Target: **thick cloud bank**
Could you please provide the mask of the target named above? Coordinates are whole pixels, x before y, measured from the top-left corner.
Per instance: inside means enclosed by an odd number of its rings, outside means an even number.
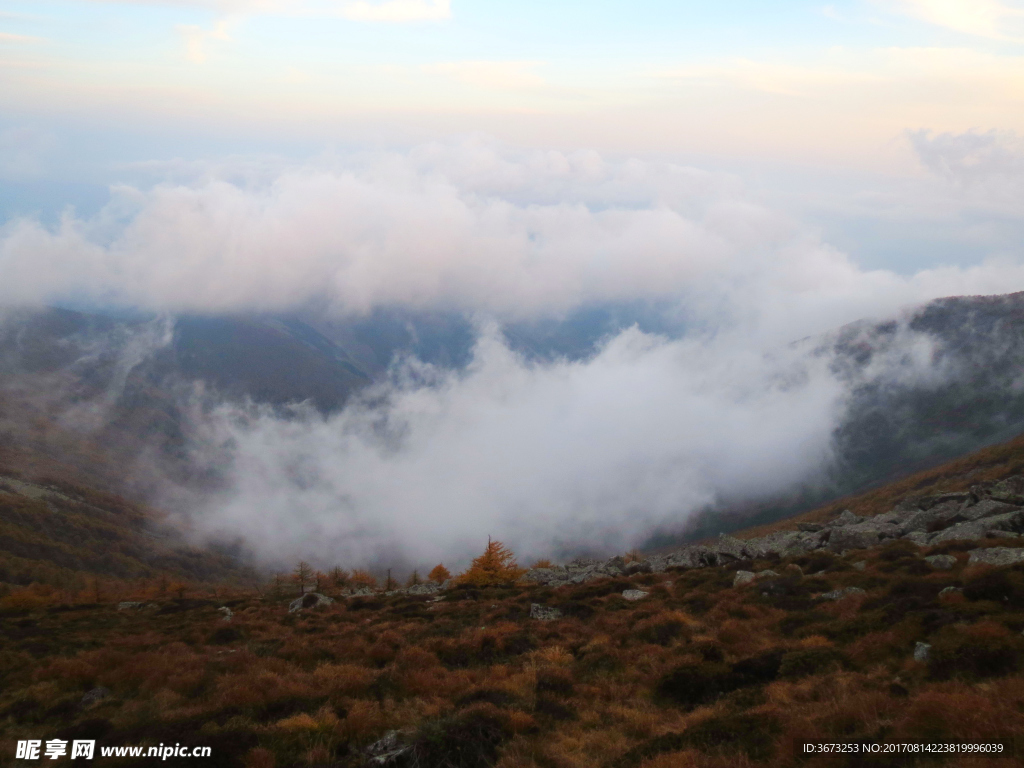
[[[462,311],[475,317],[482,328],[471,366],[461,371],[437,370],[411,359],[394,368],[391,377],[330,418],[299,412],[293,419],[225,404],[200,420],[201,442],[226,469],[229,491],[187,504],[194,529],[220,537],[242,536],[266,559],[283,561],[302,556],[351,564],[400,559],[419,565],[475,552],[488,535],[498,536],[528,556],[570,548],[623,549],[719,499],[767,496],[812,477],[825,466],[850,383],[836,380],[825,359],[807,355],[786,344],[859,318],[887,316],[900,307],[944,295],[996,293],[1024,289],[1024,266],[995,260],[970,269],[936,267],[907,277],[885,270],[865,271],[796,223],[752,200],[735,178],[664,163],[607,160],[594,153],[516,152],[477,141],[287,167],[239,183],[222,174],[147,190],[116,188],[111,204],[95,219],[67,215],[55,229],[27,219],[8,222],[0,235],[0,302],[76,300],[172,311],[286,310],[314,305],[343,315],[385,306]],[[504,346],[494,322],[559,314],[588,303],[639,300],[671,303],[690,331],[682,340],[653,337],[628,328],[583,361],[526,362]]]
[[[219,536],[243,534],[261,553],[350,563],[392,558],[424,564],[476,552],[489,534],[502,539],[524,555],[537,556],[574,550],[619,551],[639,543],[659,526],[677,527],[688,515],[727,493],[734,498],[757,497],[787,489],[824,465],[829,455],[830,432],[843,389],[827,372],[824,362],[796,351],[775,360],[736,347],[728,357],[704,342],[667,340],[628,330],[612,340],[590,361],[529,364],[509,351],[492,328],[481,335],[471,365],[463,372],[435,370],[411,360],[395,369],[394,377],[336,416],[283,419],[266,412],[222,408],[206,425],[209,444],[231,444],[233,487],[193,518],[202,529]]]
[[[172,311],[284,310],[313,301],[344,314],[382,306],[458,309],[515,317],[555,314],[589,302],[668,298],[686,303],[686,311],[700,319],[725,314],[781,332],[780,340],[946,293],[988,293],[1024,283],[1024,271],[1018,265],[992,264],[970,270],[933,269],[908,278],[884,271],[864,272],[795,223],[752,200],[735,178],[666,163],[607,160],[594,153],[517,152],[474,141],[453,145],[428,145],[403,154],[375,154],[248,172],[235,181],[227,164],[186,184],[163,184],[148,190],[115,187],[110,204],[97,216],[84,219],[69,213],[52,229],[28,218],[7,222],[0,232],[0,302],[82,301]]]

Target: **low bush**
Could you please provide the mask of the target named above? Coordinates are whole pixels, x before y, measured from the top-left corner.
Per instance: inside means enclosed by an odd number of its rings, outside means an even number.
[[[831,647],[815,647],[791,651],[783,655],[778,670],[778,675],[782,677],[797,678],[823,673],[837,667],[845,666],[846,660],[842,653]]]
[[[954,626],[945,627],[933,640],[928,662],[929,674],[933,679],[942,680],[957,678],[969,680],[988,678],[1007,674],[1019,670],[1024,660],[1024,638],[1013,634],[1004,626],[991,622],[984,622],[970,627]]]

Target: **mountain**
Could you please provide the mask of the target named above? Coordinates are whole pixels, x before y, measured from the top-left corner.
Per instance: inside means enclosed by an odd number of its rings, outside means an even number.
[[[180,316],[118,319],[63,309],[9,312],[0,325],[0,426],[11,444],[49,445],[53,455],[78,468],[91,484],[142,499],[157,480],[123,471],[140,455],[159,457],[160,471],[188,484],[217,481],[197,474],[189,462],[190,409],[203,408],[224,400],[265,405],[287,415],[288,405],[304,401],[324,414],[340,410],[353,395],[382,377],[396,356],[408,354],[442,367],[461,369],[470,359],[476,332],[471,318],[455,313],[379,309],[363,317],[334,317],[310,311],[289,315]],[[1024,293],[999,296],[944,298],[884,320],[863,320],[790,346],[806,360],[822,359],[848,392],[833,440],[834,460],[827,474],[780,497],[755,501],[724,498],[691,521],[686,529],[659,532],[650,541],[651,547],[781,518],[859,490],[884,483],[1024,432]],[[602,340],[629,325],[671,336],[686,331],[665,309],[635,306],[583,308],[561,319],[511,323],[501,328],[509,345],[531,360],[584,359],[594,354]],[[55,425],[60,439],[47,437],[48,425]]]

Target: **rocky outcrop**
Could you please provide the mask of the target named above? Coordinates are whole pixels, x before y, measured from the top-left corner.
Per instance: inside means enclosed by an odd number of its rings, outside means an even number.
[[[903,539],[922,547],[958,540],[968,541],[1002,539],[1024,543],[1024,476],[1016,476],[996,483],[979,484],[966,491],[910,497],[901,501],[891,511],[872,517],[861,517],[846,509],[833,520],[821,523],[798,523],[796,530],[776,531],[760,538],[742,539],[723,533],[711,544],[684,546],[674,551],[628,562],[620,556],[605,561],[578,559],[564,565],[530,570],[523,576],[522,581],[555,587],[600,578],[627,576],[642,572],[660,573],[673,568],[689,569],[737,564],[746,561],[777,556],[785,558],[816,551],[839,553],[873,548],[895,539]],[[972,554],[971,563],[998,560],[998,565],[1024,561],[1024,551],[1004,547],[974,552],[1006,554]],[[935,569],[952,569],[956,561],[948,556],[933,556],[926,560]],[[737,571],[735,586],[752,583],[756,576],[750,571]]]
[[[1024,562],[1024,549],[1014,549],[1003,547],[996,547],[992,548],[970,550],[968,564],[972,565],[977,564],[986,564],[996,566],[1003,566],[1012,565],[1017,563]]]
[[[637,589],[627,589],[622,592],[622,597],[628,601],[638,601],[648,596],[649,592]]]
[[[563,617],[562,611],[556,608],[545,606],[536,603],[532,603],[530,609],[530,617],[536,619],[544,621],[556,620]]]
[[[322,594],[314,592],[310,592],[295,600],[289,604],[289,613],[312,609],[322,606],[333,604],[334,600]]]

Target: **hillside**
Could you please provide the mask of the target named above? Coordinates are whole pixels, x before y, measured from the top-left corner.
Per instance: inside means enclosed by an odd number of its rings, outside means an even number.
[[[171,743],[212,748],[209,759],[169,758],[167,764],[272,768],[383,765],[425,768],[630,768],[863,765],[863,759],[802,756],[799,745],[816,740],[850,743],[996,743],[1018,760],[1024,752],[1024,562],[993,566],[984,560],[1019,561],[1021,539],[1011,529],[993,539],[984,525],[965,540],[952,536],[983,507],[985,515],[1022,516],[1024,477],[1000,484],[1024,465],[1024,437],[844,501],[855,515],[831,505],[767,530],[747,531],[703,549],[717,556],[688,564],[683,558],[627,556],[610,561],[534,569],[516,584],[483,588],[447,584],[392,591],[356,590],[324,578],[319,586],[335,602],[303,609],[296,586],[276,583],[257,591],[197,591],[184,598],[148,593],[136,604],[63,602],[5,607],[0,652],[0,752],[13,755],[16,739],[95,739],[100,747]],[[874,538],[866,550],[838,537],[880,524],[894,505],[911,538]],[[904,755],[872,760],[877,765],[1007,765],[1003,759]],[[762,544],[783,531],[826,538],[816,549],[778,553]],[[95,765],[144,765],[153,760],[100,756]]]

